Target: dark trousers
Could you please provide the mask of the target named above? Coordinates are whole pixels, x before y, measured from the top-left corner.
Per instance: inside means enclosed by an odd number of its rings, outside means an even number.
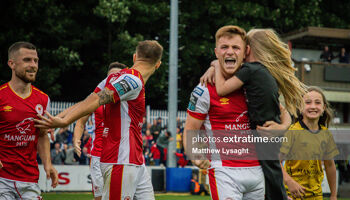
[[[281,168],[280,161],[278,160],[260,160],[260,164],[261,164],[265,179],[265,200],[287,200],[287,196],[283,180],[283,176]]]

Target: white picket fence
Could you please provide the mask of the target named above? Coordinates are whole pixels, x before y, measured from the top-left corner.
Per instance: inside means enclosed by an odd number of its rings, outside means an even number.
[[[162,119],[162,127],[164,127],[167,125],[168,121],[168,111],[166,110],[153,110],[149,107],[151,106],[147,106],[146,110],[147,116],[146,114],[147,122],[149,123],[153,123],[153,120],[159,118],[157,117],[161,117]],[[56,115],[64,110],[69,107],[75,104],[77,102],[57,102],[53,101],[52,103],[51,101],[51,112],[49,112],[53,115]],[[178,111],[177,113],[177,117],[179,117],[181,121],[185,121],[187,115],[186,111]],[[69,126],[69,130],[73,131],[75,123]]]

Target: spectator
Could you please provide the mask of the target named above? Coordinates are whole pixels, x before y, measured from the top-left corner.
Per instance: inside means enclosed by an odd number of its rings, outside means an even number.
[[[61,148],[61,144],[58,142],[56,142],[54,146],[54,149],[51,150],[51,158],[52,164],[61,165],[65,159],[64,154]]]
[[[338,56],[339,58],[339,63],[349,63],[349,53],[345,51],[347,50],[343,47],[342,49],[341,47],[341,50]]]
[[[150,150],[147,148],[145,148],[144,151],[144,157],[145,165],[148,166],[150,165],[150,158],[151,160],[150,155]]]
[[[171,137],[171,133],[168,131],[164,131],[166,132],[161,133],[158,138],[156,144],[157,142],[157,147],[160,153],[160,162],[164,164],[165,167],[166,165],[166,161],[164,153],[164,148],[165,150],[168,146],[169,141],[171,141],[174,139]]]
[[[189,160],[187,160],[185,154],[183,153],[176,153],[175,151],[175,154],[177,158],[177,167],[181,167],[183,168],[188,164]]]
[[[58,131],[56,135],[56,142],[59,142],[61,145],[65,143],[72,143],[72,137],[73,133],[72,132],[68,130],[68,126],[63,128],[60,128]]]
[[[88,123],[86,125],[86,129],[88,133],[88,134],[93,135],[95,129],[93,121],[92,122],[91,117],[88,121]]]
[[[328,45],[324,46],[324,49],[320,56],[321,61],[324,62],[331,62],[334,58],[334,56],[332,52],[330,51],[328,46],[326,46]]]
[[[72,145],[73,144],[64,144],[64,153],[65,157],[64,164],[69,165],[71,165],[78,164],[77,160],[75,158],[75,154],[74,149]]]
[[[162,129],[161,124],[161,118],[158,118],[158,120],[154,119],[156,120],[153,120],[153,123],[150,129],[151,131],[151,133],[153,137],[154,141],[157,141],[157,139],[159,135],[160,134]]]
[[[142,135],[145,135],[146,133],[147,128],[148,124],[145,116],[143,117],[143,121],[142,130],[141,128]]]
[[[160,152],[158,148],[157,147],[156,143],[153,141],[152,140],[152,145],[150,151],[151,151],[150,158],[152,158],[154,162],[155,166],[159,166],[160,164]]]
[[[147,148],[149,148],[150,149],[152,144],[153,138],[153,137],[150,130],[148,128],[146,131]]]
[[[204,185],[199,183],[198,181],[198,177],[197,174],[193,173],[192,175],[191,184],[191,194],[194,195],[201,195],[204,191],[205,195],[209,195],[208,191],[205,189]]]
[[[183,135],[179,127],[177,128],[176,141],[176,152],[178,153],[182,153],[183,145]]]

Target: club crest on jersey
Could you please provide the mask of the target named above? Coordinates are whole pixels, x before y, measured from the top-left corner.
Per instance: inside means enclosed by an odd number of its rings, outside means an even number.
[[[8,105],[4,106],[1,110],[1,111],[10,112],[12,111],[13,107]]]
[[[196,87],[193,91],[193,93],[198,94],[196,95],[202,96],[202,95],[204,92],[204,90],[199,87]]]
[[[43,106],[41,104],[37,104],[35,108],[36,112],[41,115],[43,114]]]
[[[191,93],[190,101],[188,107],[189,110],[194,111],[195,111],[197,102],[198,101],[198,97],[197,97],[192,94]]]
[[[31,125],[33,122],[34,118],[30,117],[32,118],[27,118],[23,120],[19,123],[16,126],[17,130],[22,134],[26,134],[28,130],[30,133],[31,129]]]
[[[222,98],[219,100],[222,105],[230,104],[229,103],[229,99],[224,97],[225,98]]]
[[[122,80],[118,82],[113,84],[113,86],[116,90],[118,92],[119,96],[121,96],[125,94],[130,91],[131,91],[131,88],[126,80],[122,79],[124,80]]]
[[[125,80],[134,88],[132,89],[136,89],[138,86],[137,82],[132,78],[128,76],[125,76],[124,79]]]

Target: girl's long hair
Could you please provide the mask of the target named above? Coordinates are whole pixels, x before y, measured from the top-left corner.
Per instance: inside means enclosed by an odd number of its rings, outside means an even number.
[[[256,59],[268,69],[271,74],[276,80],[279,87],[279,91],[283,96],[285,100],[285,104],[286,108],[293,116],[297,117],[297,111],[303,109],[304,102],[303,101],[303,96],[306,90],[306,86],[295,76],[296,69],[292,66],[291,53],[286,43],[282,42],[274,30],[270,29],[251,29],[247,34],[247,44],[250,45],[251,51]]]

